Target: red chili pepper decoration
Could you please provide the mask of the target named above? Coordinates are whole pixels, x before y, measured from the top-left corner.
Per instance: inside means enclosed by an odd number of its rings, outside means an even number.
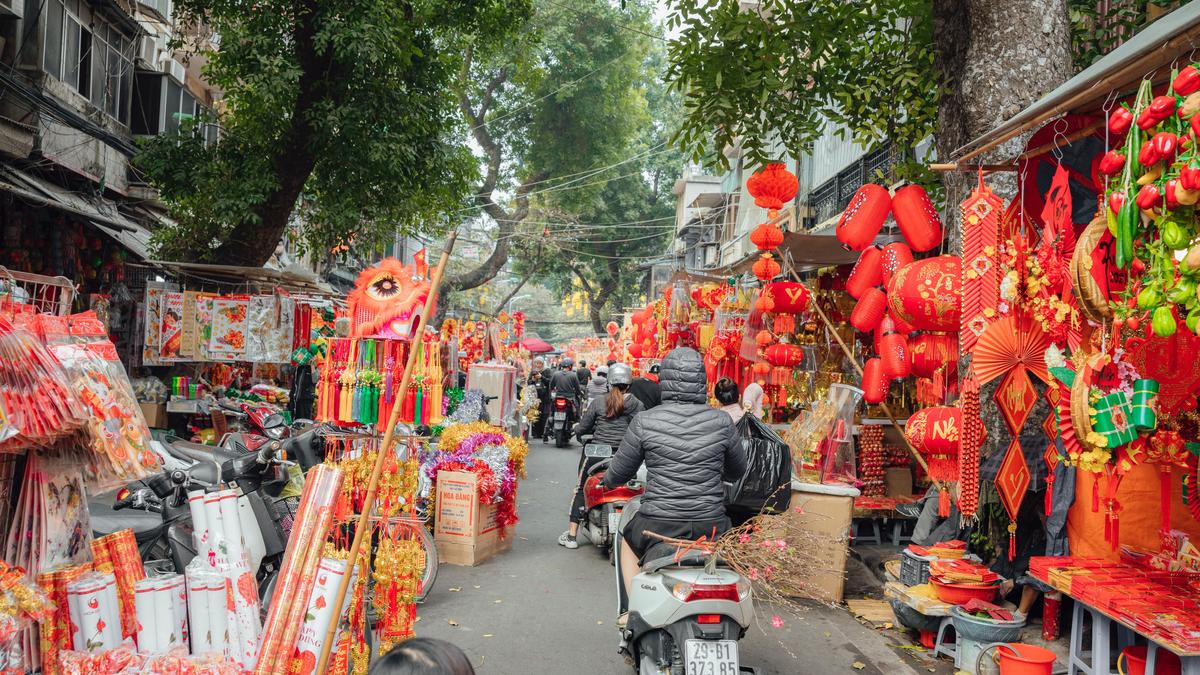
[[[1099,171],[1101,175],[1110,176],[1115,174],[1123,169],[1126,159],[1124,155],[1115,150],[1111,150],[1104,155],[1100,161],[1099,166]]]
[[[1180,183],[1180,179],[1173,178],[1166,181],[1164,188],[1166,206],[1168,210],[1174,210],[1181,205],[1176,196],[1176,188]]]
[[[1145,140],[1140,147],[1138,155],[1138,161],[1141,166],[1145,167],[1149,167],[1158,162],[1160,158],[1152,140]]]
[[[1151,210],[1161,205],[1163,200],[1162,195],[1157,185],[1153,184],[1143,185],[1135,198],[1135,202],[1139,208],[1146,210]]]
[[[1189,165],[1183,167],[1180,172],[1180,181],[1184,188],[1188,190],[1195,190],[1200,189],[1200,168]]]
[[[1178,139],[1175,134],[1168,132],[1158,132],[1152,139],[1154,149],[1158,157],[1161,159],[1169,161],[1174,157],[1176,151]]]
[[[1174,113],[1178,102],[1174,96],[1165,95],[1156,97],[1152,100],[1148,108],[1152,116],[1159,121],[1165,120]]]
[[[1109,118],[1108,125],[1109,131],[1115,135],[1124,135],[1131,127],[1134,121],[1134,116],[1129,110],[1123,107],[1119,107],[1112,111]]]
[[[1189,65],[1181,70],[1174,80],[1172,86],[1172,90],[1177,94],[1181,96],[1186,96],[1200,90],[1200,71],[1193,65]]]
[[[1155,117],[1149,108],[1145,108],[1138,116],[1136,122],[1137,126],[1144,131],[1148,131],[1157,125],[1161,120]]]
[[[1123,191],[1114,191],[1109,196],[1108,202],[1110,210],[1114,215],[1119,213],[1121,208],[1125,204],[1126,198],[1126,193]]]

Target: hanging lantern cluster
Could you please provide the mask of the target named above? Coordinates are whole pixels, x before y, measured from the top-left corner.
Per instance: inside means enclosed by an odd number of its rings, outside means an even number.
[[[750,240],[760,251],[770,251],[778,247],[783,242],[783,232],[778,226],[767,222],[758,225],[750,234]]]
[[[747,192],[755,199],[755,204],[768,210],[768,221],[761,224],[751,233],[750,240],[763,254],[755,263],[752,269],[757,278],[764,282],[769,281],[779,275],[781,269],[771,253],[783,242],[783,231],[776,225],[771,222],[777,218],[779,210],[787,203],[794,199],[798,191],[798,179],[781,163],[772,163],[750,176],[746,184]]]
[[[779,275],[781,271],[781,267],[774,259],[771,253],[764,253],[753,265],[752,270],[756,277],[760,280],[764,282],[770,281]]]

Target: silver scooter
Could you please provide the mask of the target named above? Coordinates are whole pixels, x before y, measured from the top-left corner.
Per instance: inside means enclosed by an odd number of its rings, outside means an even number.
[[[628,619],[621,631],[620,651],[640,675],[737,675],[756,672],[751,668],[741,666],[738,642],[744,635],[754,615],[751,583],[708,552],[692,548],[681,554],[676,546],[663,542],[654,545],[647,551],[641,571],[632,581],[630,597],[626,597],[620,564],[615,565],[619,614],[628,611]],[[623,533],[630,519],[640,508],[641,497],[627,503],[621,517],[619,530]],[[620,550],[625,544],[622,536],[616,536],[615,559],[620,561]]]

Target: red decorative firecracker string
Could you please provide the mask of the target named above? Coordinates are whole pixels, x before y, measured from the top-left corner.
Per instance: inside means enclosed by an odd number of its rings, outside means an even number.
[[[972,375],[963,380],[962,387],[961,403],[962,409],[962,426],[961,445],[959,455],[959,509],[964,520],[972,520],[977,517],[979,489],[979,451],[985,437],[986,431],[981,418],[979,384]]]
[[[885,495],[884,466],[884,450],[882,442],[884,433],[883,427],[878,425],[865,425],[860,428],[860,454],[858,478],[862,485],[861,491],[864,496],[873,497],[881,497]]]

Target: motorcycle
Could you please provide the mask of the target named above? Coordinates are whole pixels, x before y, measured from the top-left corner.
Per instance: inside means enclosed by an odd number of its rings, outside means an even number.
[[[551,410],[552,428],[556,447],[560,448],[569,447],[571,430],[577,420],[574,400],[556,393],[555,392]]]
[[[603,458],[589,470],[584,483],[584,494],[586,513],[586,531],[590,541],[613,559],[613,543],[623,509],[630,500],[644,494],[644,482],[636,478],[623,485],[612,488],[608,488],[603,485],[602,478],[611,461],[613,450],[609,445],[586,443],[584,447],[584,456],[591,458]]]
[[[627,621],[621,630],[619,650],[640,675],[674,675],[678,673],[709,673],[721,675],[755,671],[741,666],[738,641],[743,637],[754,615],[751,582],[726,566],[709,551],[696,546],[684,550],[666,542],[658,542],[647,549],[640,572],[632,579],[631,592],[626,594],[620,564],[615,565],[619,615],[628,611]],[[640,507],[640,497],[634,497],[625,507],[620,518],[618,534],[623,532]],[[616,535],[614,543],[614,557],[619,560],[624,538]]]

